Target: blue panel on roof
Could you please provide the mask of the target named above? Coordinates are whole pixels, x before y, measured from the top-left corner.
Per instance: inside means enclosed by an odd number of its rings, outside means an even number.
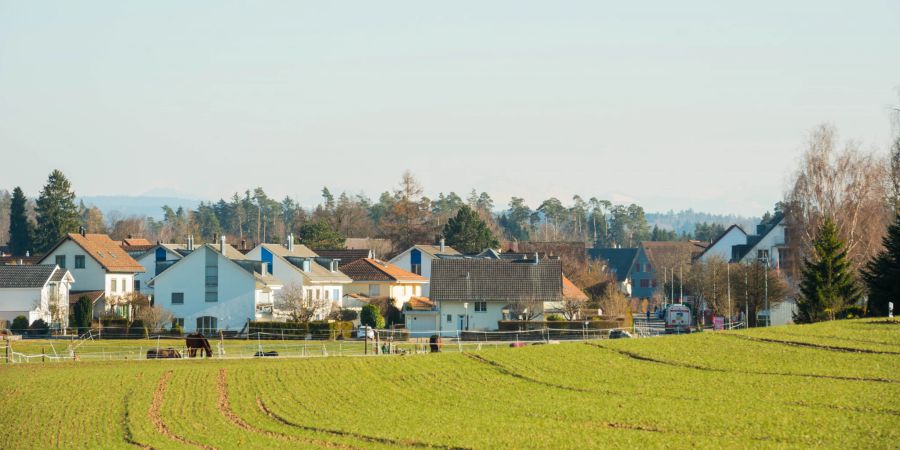
[[[421,255],[421,251],[417,249],[413,249],[411,252],[411,264],[421,264],[422,259]]]
[[[267,270],[269,274],[272,274],[273,260],[273,254],[264,247],[261,250],[261,261],[267,264]]]
[[[161,261],[165,261],[166,259],[166,252],[164,248],[160,247],[158,247],[155,252],[155,261],[159,262]]]

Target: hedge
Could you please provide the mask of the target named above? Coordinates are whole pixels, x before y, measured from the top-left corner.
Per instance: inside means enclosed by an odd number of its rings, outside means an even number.
[[[585,322],[587,322],[586,328],[590,330],[607,329],[618,328],[622,327],[622,321],[614,319],[605,318],[600,320],[576,321],[499,321],[498,324],[499,331],[513,331],[536,330],[547,328],[573,330],[580,330],[585,329]]]
[[[287,338],[295,339],[299,338],[304,339],[308,337],[312,339],[330,340],[350,338],[354,327],[351,322],[328,321],[296,322],[250,321],[249,328],[250,338],[269,339],[279,339],[283,336]]]

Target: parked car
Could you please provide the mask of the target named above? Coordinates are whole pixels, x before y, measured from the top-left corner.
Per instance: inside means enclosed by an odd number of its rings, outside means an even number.
[[[609,338],[611,339],[632,338],[632,335],[628,332],[624,330],[623,330],[615,329],[617,330],[612,330],[609,334]]]

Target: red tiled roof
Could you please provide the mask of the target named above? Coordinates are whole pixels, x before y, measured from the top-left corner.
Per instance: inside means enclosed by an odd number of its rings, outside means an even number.
[[[144,268],[125,251],[121,246],[111,239],[105,234],[88,234],[82,235],[78,233],[69,233],[55,245],[46,255],[50,254],[65,241],[70,239],[85,250],[90,256],[107,270],[111,272],[145,272]]]
[[[562,292],[563,298],[570,299],[584,300],[588,300],[587,295],[572,282],[568,278],[563,275],[562,278],[563,288]]]
[[[338,269],[355,281],[377,281],[410,282],[427,282],[428,279],[419,275],[406,271],[388,262],[370,258],[363,258],[342,266]]]
[[[146,246],[153,245],[149,240],[141,238],[127,238],[122,241],[122,246]]]

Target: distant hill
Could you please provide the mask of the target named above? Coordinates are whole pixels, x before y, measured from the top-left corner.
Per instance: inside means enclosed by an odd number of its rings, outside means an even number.
[[[115,212],[122,216],[135,216],[150,217],[159,220],[163,217],[162,206],[167,205],[175,209],[180,206],[186,209],[196,209],[202,200],[173,197],[150,196],[86,196],[78,198],[89,206],[95,206],[101,210],[106,217]]]
[[[737,224],[741,226],[748,232],[752,232],[761,219],[760,217],[747,217],[731,214],[732,215],[713,214],[696,211],[690,209],[676,212],[670,211],[663,213],[646,213],[646,218],[651,228],[655,225],[664,229],[675,230],[679,235],[683,232],[693,232],[695,224],[704,222],[709,223],[717,223],[726,226]]]

